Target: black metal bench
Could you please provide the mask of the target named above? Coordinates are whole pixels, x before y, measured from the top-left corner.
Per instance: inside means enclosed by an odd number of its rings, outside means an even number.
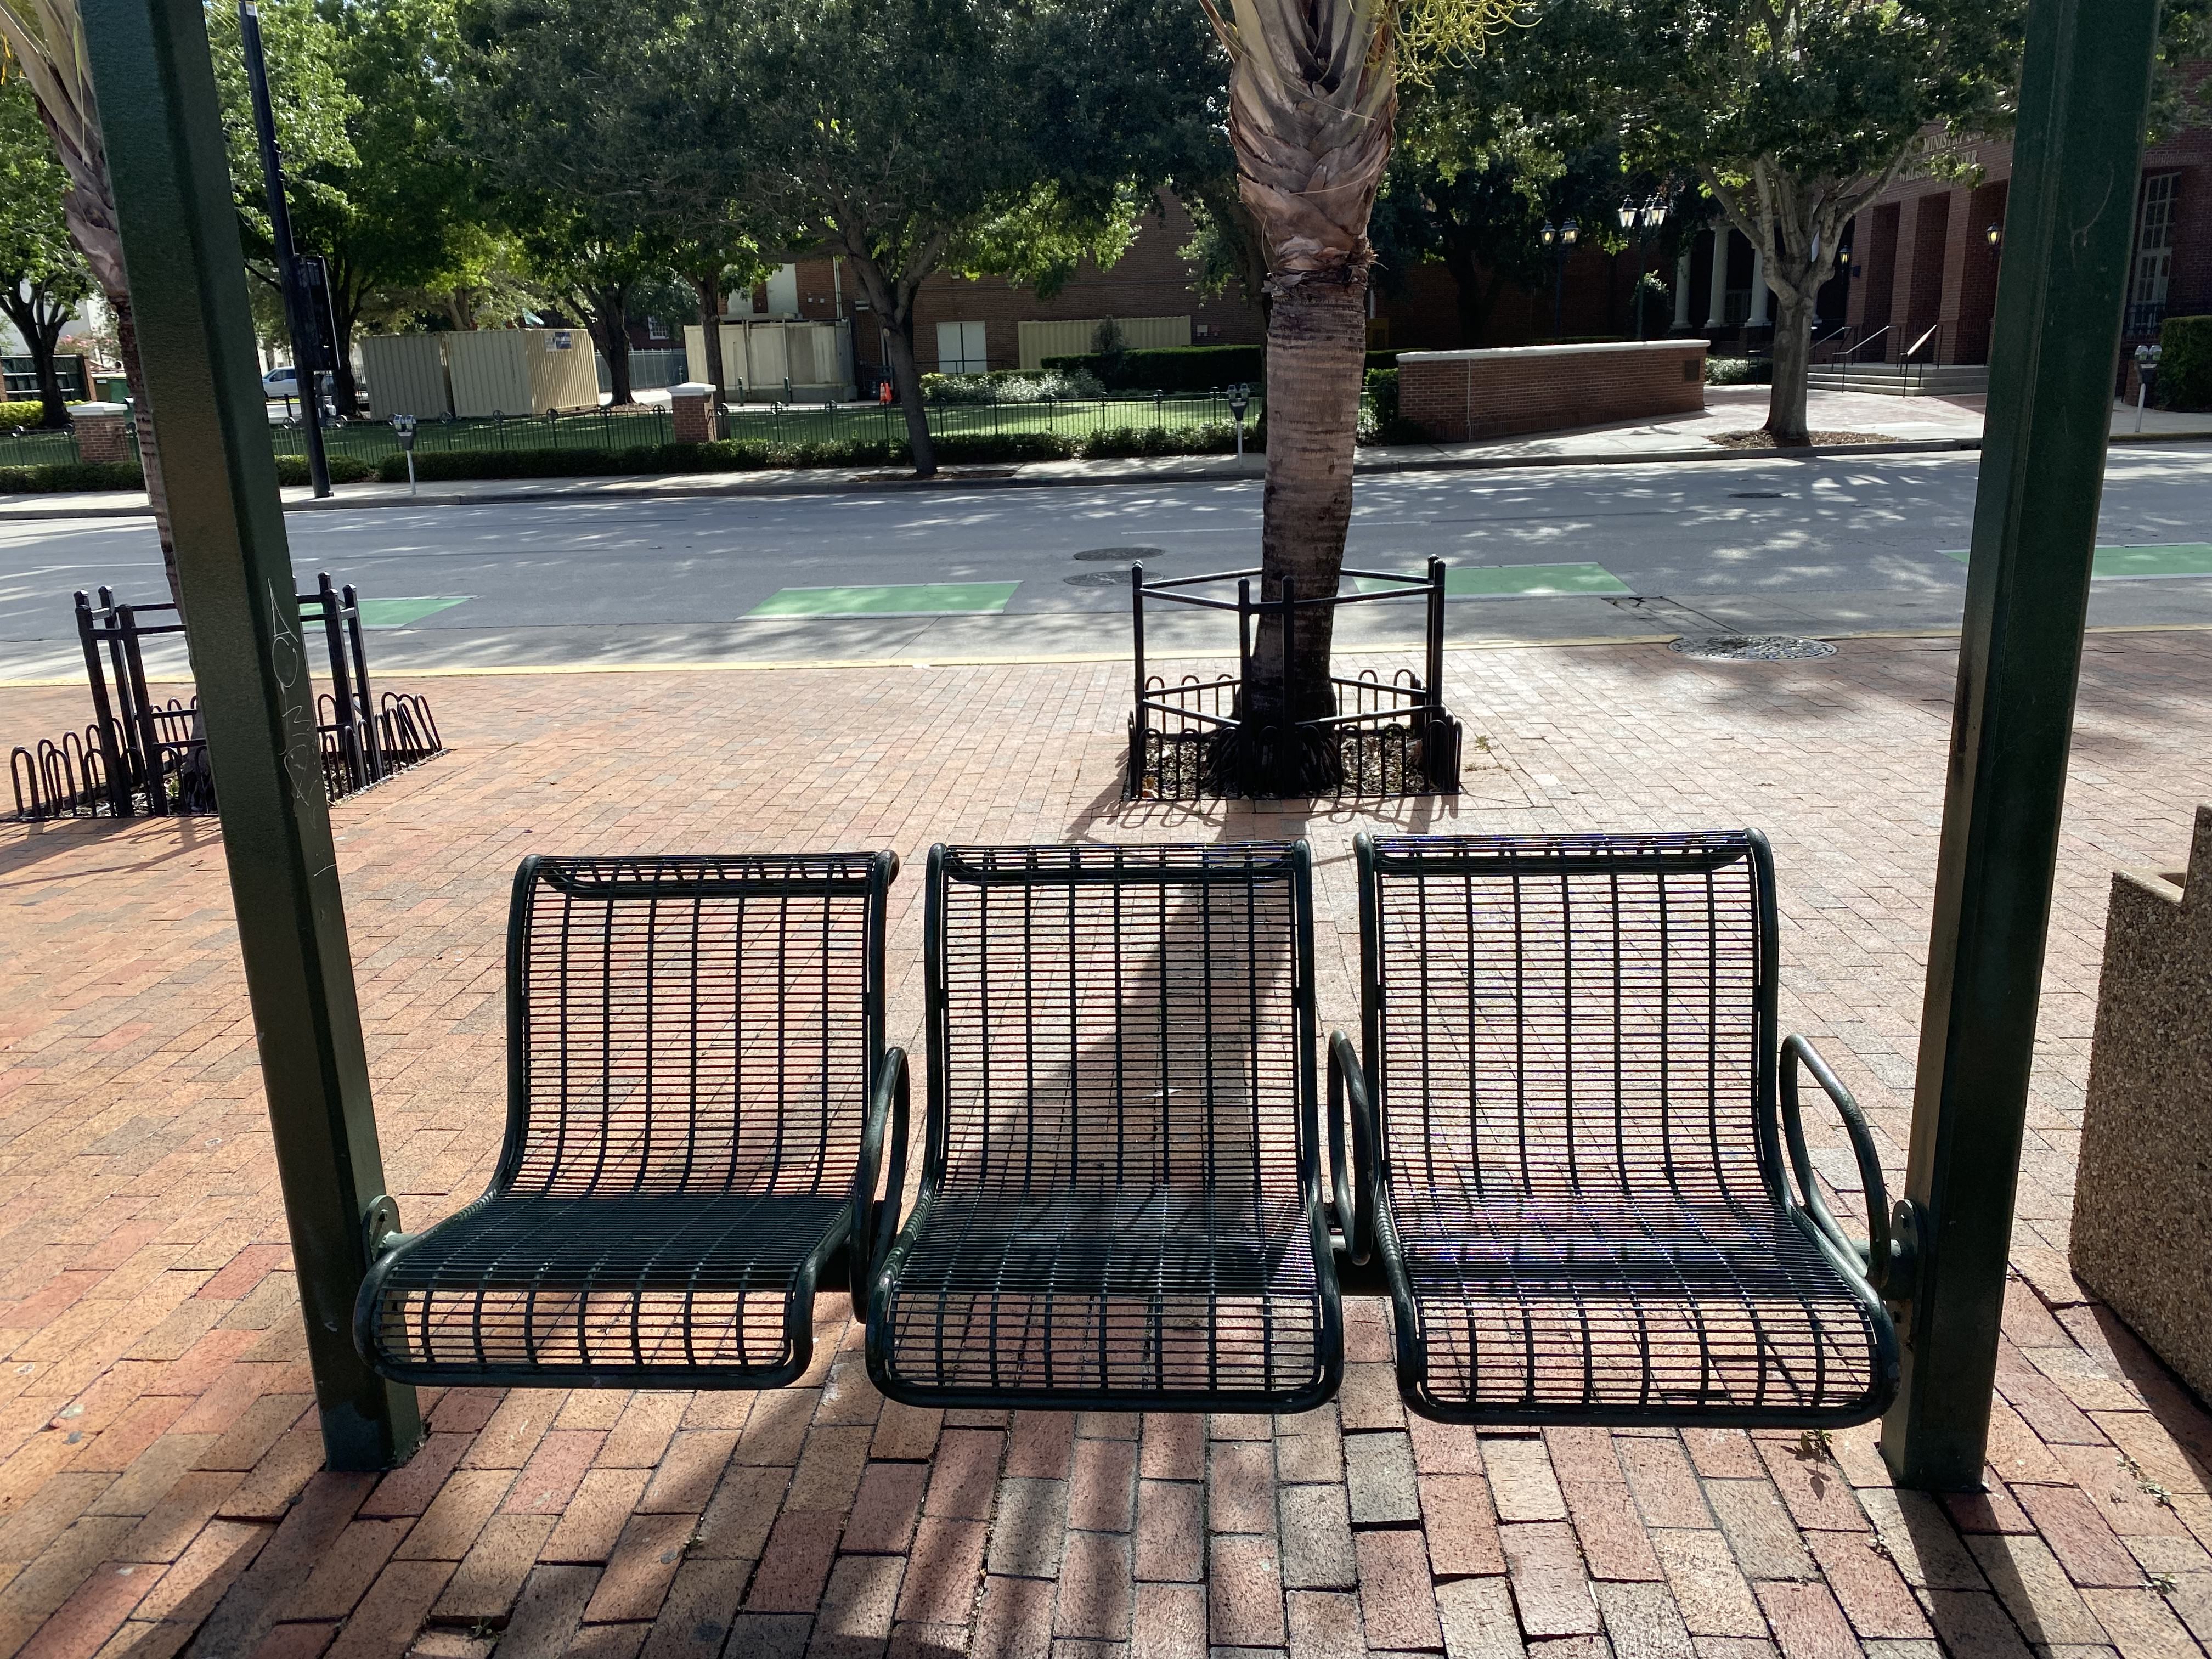
[[[1353,1214],[1352,1259],[1378,1251],[1394,1302],[1400,1387],[1409,1405],[1431,1418],[1490,1423],[1844,1425],[1878,1416],[1897,1388],[1897,1334],[1873,1282],[1890,1255],[1882,1173],[1856,1104],[1799,1036],[1778,1046],[1776,908],[1770,848],[1760,834],[1743,831],[1671,835],[1359,838],[1364,1061],[1340,1032],[1332,1039],[1330,1116],[1339,1212]],[[1824,1201],[1802,1133],[1797,1085],[1801,1062],[1832,1098],[1848,1131],[1869,1203],[1869,1243],[1850,1242]],[[1350,1103],[1356,1179],[1343,1170],[1339,1095]]]
[[[874,1237],[872,1201],[887,1127],[895,1192],[908,1128],[904,1055],[884,1046],[885,903],[897,859],[878,854],[524,860],[515,878],[508,933],[508,1104],[505,1145],[488,1191],[467,1208],[421,1234],[380,1240],[356,1310],[356,1341],[372,1366],[396,1381],[768,1389],[793,1380],[811,1364],[815,1284],[841,1248],[848,1250],[854,1310],[861,1309]]]
[[[867,1337],[869,1373],[890,1397],[917,1404],[1299,1411],[1332,1397],[1342,1373],[1341,1316],[1320,1185],[1310,852],[1298,844],[933,848],[929,868],[926,931],[929,1073],[925,1165],[916,1206],[872,1285]]]

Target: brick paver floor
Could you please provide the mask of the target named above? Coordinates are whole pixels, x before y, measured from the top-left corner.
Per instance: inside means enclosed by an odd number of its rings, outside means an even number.
[[[0,829],[0,1650],[36,1656],[715,1655],[1340,1656],[1381,1650],[1592,1659],[2195,1659],[2212,1640],[2212,1420],[2067,1273],[2064,1251],[2106,894],[2114,866],[2172,866],[2212,782],[2212,653],[2203,635],[2142,633],[2092,640],[2068,807],[1986,1492],[1942,1501],[1893,1489],[1868,1428],[1819,1444],[1729,1431],[1483,1434],[1408,1420],[1391,1385],[1386,1312],[1353,1302],[1341,1400],[1302,1418],[921,1412],[884,1404],[866,1382],[845,1304],[823,1297],[816,1369],[792,1389],[748,1395],[424,1390],[429,1437],[410,1465],[382,1477],[322,1474],[296,1300],[218,839],[207,821]],[[1325,1018],[1356,1018],[1351,835],[1361,826],[1517,830],[1756,823],[1772,835],[1781,870],[1784,1019],[1814,1036],[1865,1103],[1893,1174],[1902,1162],[1955,648],[1923,640],[1862,641],[1805,665],[1696,665],[1653,647],[1455,653],[1449,690],[1471,732],[1468,793],[1364,811],[1125,806],[1117,799],[1124,676],[1090,665],[443,680],[434,690],[454,753],[334,813],[390,1184],[416,1226],[481,1190],[502,1111],[501,925],[511,868],[524,852],[896,847],[908,866],[895,896],[893,1035],[919,1049],[920,856],[931,840],[1312,837],[1318,851]],[[82,719],[64,692],[0,693],[0,743]],[[1848,1185],[1851,1164],[1832,1134],[1822,1166]]]

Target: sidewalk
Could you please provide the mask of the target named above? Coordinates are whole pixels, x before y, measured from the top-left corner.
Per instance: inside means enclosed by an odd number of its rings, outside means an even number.
[[[1820,1448],[1787,1435],[1645,1431],[1481,1433],[1408,1421],[1392,1386],[1386,1308],[1348,1300],[1348,1374],[1337,1404],[1297,1419],[919,1412],[885,1404],[866,1382],[844,1301],[823,1297],[814,1373],[775,1394],[423,1391],[431,1437],[408,1467],[385,1477],[323,1474],[290,1261],[216,826],[198,819],[0,829],[0,1649],[36,1659],[599,1656],[1031,1656],[1035,1659],[1321,1659],[1382,1651],[1512,1659],[2203,1659],[2212,1642],[2212,1419],[2066,1272],[2065,1249],[2107,890],[2113,866],[2170,867],[2212,782],[2212,665],[2197,635],[2100,635],[2085,665],[2020,1194],[1987,1492],[1941,1501],[1893,1489],[1866,1427]],[[1325,1024],[1356,1020],[1358,930],[1350,838],[1358,829],[1508,830],[1755,823],[1772,836],[1780,878],[1783,1021],[1814,1037],[1864,1104],[1893,1181],[1905,1153],[1956,647],[1939,640],[1881,640],[1804,664],[1698,664],[1650,645],[1451,653],[1447,686],[1474,760],[1464,796],[1346,810],[1123,805],[1117,797],[1127,674],[1115,664],[446,679],[436,696],[452,753],[333,811],[388,1184],[416,1228],[478,1194],[498,1148],[503,1097],[502,925],[510,872],[524,852],[895,847],[889,1038],[921,1051],[921,856],[932,840],[1218,840],[1305,834],[1316,847],[1320,1004]],[[79,691],[0,690],[0,745],[81,720]],[[1822,1115],[1815,1159],[1846,1183],[1852,1161]]]
[[[318,502],[305,485],[283,490],[287,512],[682,496],[781,496],[917,489],[1094,486],[1104,484],[1259,478],[1264,475],[1264,457],[1201,456],[946,466],[934,480],[920,481],[877,469],[808,469],[761,472],[441,482],[425,484],[411,497],[404,485],[364,483],[336,486],[332,497]],[[1732,448],[1717,441],[1723,434],[1755,428],[1763,422],[1768,397],[1765,386],[1708,387],[1706,410],[1699,414],[1467,444],[1370,446],[1359,449],[1354,470],[1362,474],[1476,469],[1742,460],[1773,453]],[[1884,443],[1790,452],[1796,458],[1979,447],[1984,398],[1906,398],[1815,391],[1808,395],[1810,428],[1881,434]],[[143,516],[149,509],[143,491],[0,496],[0,524],[17,520]],[[2114,442],[2212,440],[2212,415],[2147,410],[2141,436],[2134,434],[2136,410],[2114,405]]]

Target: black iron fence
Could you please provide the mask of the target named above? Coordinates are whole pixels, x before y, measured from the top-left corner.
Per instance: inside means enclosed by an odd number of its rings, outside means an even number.
[[[1087,398],[930,404],[927,425],[937,436],[1051,434],[1076,438],[1104,430],[1148,432],[1229,426],[1234,419],[1225,390],[1203,393],[1122,392]],[[416,453],[564,450],[615,451],[659,447],[676,441],[672,415],[665,404],[570,413],[422,420],[415,428]],[[840,443],[894,448],[908,441],[904,411],[896,404],[870,403],[826,405],[771,404],[727,406],[720,413],[723,436],[784,450]],[[384,422],[358,421],[325,423],[326,452],[372,465],[402,453],[398,434]],[[72,464],[81,458],[74,432],[0,433],[0,466]],[[305,428],[295,420],[270,423],[271,447],[276,455],[306,458]],[[1261,414],[1256,398],[1245,410],[1248,424]]]
[[[1255,631],[1272,617],[1281,636],[1267,655],[1280,679],[1273,706],[1290,709],[1299,616],[1318,607],[1419,599],[1426,605],[1423,669],[1399,668],[1386,680],[1376,669],[1329,678],[1334,712],[1305,720],[1280,720],[1265,740],[1278,752],[1316,750],[1333,758],[1338,794],[1381,796],[1459,793],[1462,728],[1443,703],[1442,690],[1446,566],[1432,557],[1424,576],[1346,568],[1341,579],[1361,584],[1356,592],[1301,598],[1287,579],[1276,599],[1255,596],[1262,573],[1246,569],[1146,583],[1140,563],[1131,568],[1135,695],[1123,787],[1124,799],[1190,799],[1246,793],[1220,764],[1224,742],[1250,733],[1262,665]],[[1147,671],[1145,611],[1149,600],[1234,613],[1237,621],[1237,671],[1185,674],[1174,683]],[[1194,591],[1235,582],[1235,599]]]
[[[74,596],[94,717],[86,728],[11,751],[10,773],[19,819],[211,814],[216,809],[215,788],[196,699],[156,702],[149,691],[143,643],[184,633],[173,604],[118,605],[111,588],[101,587],[95,605],[82,591]],[[358,597],[352,585],[338,590],[324,572],[314,592],[298,596],[303,628],[320,629],[326,647],[328,689],[315,699],[321,770],[326,798],[334,802],[443,751],[428,701],[408,692],[373,694],[367,669]]]

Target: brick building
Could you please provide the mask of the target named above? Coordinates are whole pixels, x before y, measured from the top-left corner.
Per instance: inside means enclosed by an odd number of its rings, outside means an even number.
[[[1194,237],[1192,221],[1178,202],[1163,192],[1154,210],[1143,216],[1131,246],[1111,267],[1102,270],[1086,259],[1057,292],[1047,298],[998,277],[970,279],[940,271],[926,281],[916,300],[914,333],[915,354],[921,371],[970,372],[1023,367],[1023,323],[1094,324],[1105,319],[1188,319],[1188,335],[1174,325],[1175,343],[1202,345],[1259,343],[1264,334],[1260,313],[1234,285],[1218,296],[1198,290],[1199,267],[1180,252]],[[730,316],[851,320],[862,380],[886,361],[881,332],[858,280],[842,258],[810,255],[787,264],[750,292],[730,295]],[[1081,343],[1056,349],[1088,349],[1090,328],[1073,330]]]
[[[1961,144],[1965,157],[1979,169],[1978,182],[1960,187],[1923,179],[1893,185],[1858,216],[1847,236],[1850,253],[1847,320],[1863,357],[1894,362],[1910,351],[1917,360],[1967,364],[1986,362],[2013,154],[2008,140]],[[2212,311],[2212,129],[2194,128],[2174,134],[2148,149],[2136,192],[2133,245],[2124,331],[2127,345],[2155,339],[2164,316]]]

